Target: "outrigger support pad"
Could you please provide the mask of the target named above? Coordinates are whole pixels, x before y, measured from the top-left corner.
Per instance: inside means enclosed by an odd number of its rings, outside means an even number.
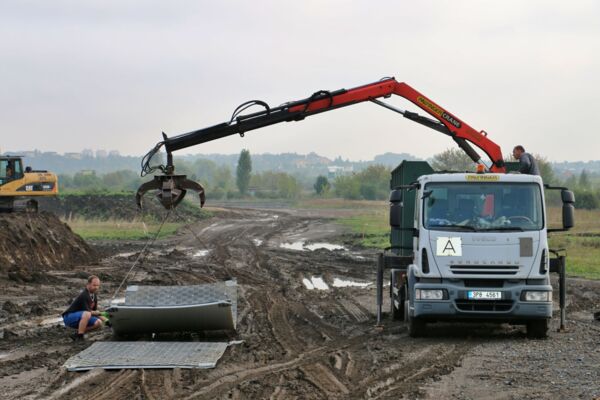
[[[136,193],[136,204],[141,210],[142,206],[142,198],[146,192],[153,190],[157,191],[156,195],[162,205],[167,209],[173,209],[184,199],[187,189],[198,192],[201,208],[205,202],[205,191],[202,185],[194,181],[187,179],[186,175],[177,175],[167,174],[165,175],[155,175],[154,179],[143,184],[139,187]]]

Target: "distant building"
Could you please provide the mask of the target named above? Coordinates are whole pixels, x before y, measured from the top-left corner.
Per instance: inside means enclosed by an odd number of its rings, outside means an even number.
[[[340,166],[332,165],[334,166],[329,166],[327,167],[328,171],[328,177],[329,179],[333,179],[339,176],[344,175],[350,174],[355,171],[354,170],[353,166]]]
[[[95,157],[94,156],[94,154],[93,150],[89,149],[85,149],[81,151],[82,157],[91,158]]]
[[[106,150],[103,150],[101,149],[96,151],[96,158],[107,158],[108,156],[108,154]]]
[[[108,156],[111,157],[118,157],[120,156],[120,152],[117,150],[111,150],[110,152],[109,150]]]
[[[81,153],[75,152],[67,152],[69,153],[64,153],[64,155],[66,158],[80,160],[84,157],[83,156]]]

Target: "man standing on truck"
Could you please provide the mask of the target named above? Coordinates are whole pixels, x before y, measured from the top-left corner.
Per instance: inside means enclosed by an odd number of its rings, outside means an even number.
[[[534,158],[530,153],[527,153],[522,145],[516,145],[513,150],[513,157],[518,160],[519,160],[520,164],[519,172],[525,174],[536,175],[540,176],[540,172],[537,163]]]
[[[97,309],[98,302],[97,293],[100,287],[100,281],[97,276],[91,275],[87,280],[86,286],[68,308],[62,315],[65,326],[78,330],[70,336],[75,341],[84,340],[84,334],[89,331],[101,328],[105,319]]]

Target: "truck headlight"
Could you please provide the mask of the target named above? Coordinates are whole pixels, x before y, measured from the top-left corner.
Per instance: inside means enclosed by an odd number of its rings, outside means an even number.
[[[416,289],[415,292],[415,299],[418,300],[442,300],[445,298],[445,294],[443,289]]]
[[[525,291],[524,294],[523,298],[525,301],[540,302],[548,302],[552,300],[552,292],[548,291]]]

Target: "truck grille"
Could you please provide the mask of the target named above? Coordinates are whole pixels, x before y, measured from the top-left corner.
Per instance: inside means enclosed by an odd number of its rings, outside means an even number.
[[[464,311],[483,311],[500,312],[504,312],[508,311],[512,308],[513,304],[513,300],[493,300],[489,301],[483,300],[476,300],[460,299],[455,301],[456,306],[459,310]]]
[[[464,286],[467,288],[502,288],[504,285],[504,280],[496,279],[464,279]]]
[[[460,275],[516,275],[519,269],[519,265],[451,265],[450,270],[453,274]]]

